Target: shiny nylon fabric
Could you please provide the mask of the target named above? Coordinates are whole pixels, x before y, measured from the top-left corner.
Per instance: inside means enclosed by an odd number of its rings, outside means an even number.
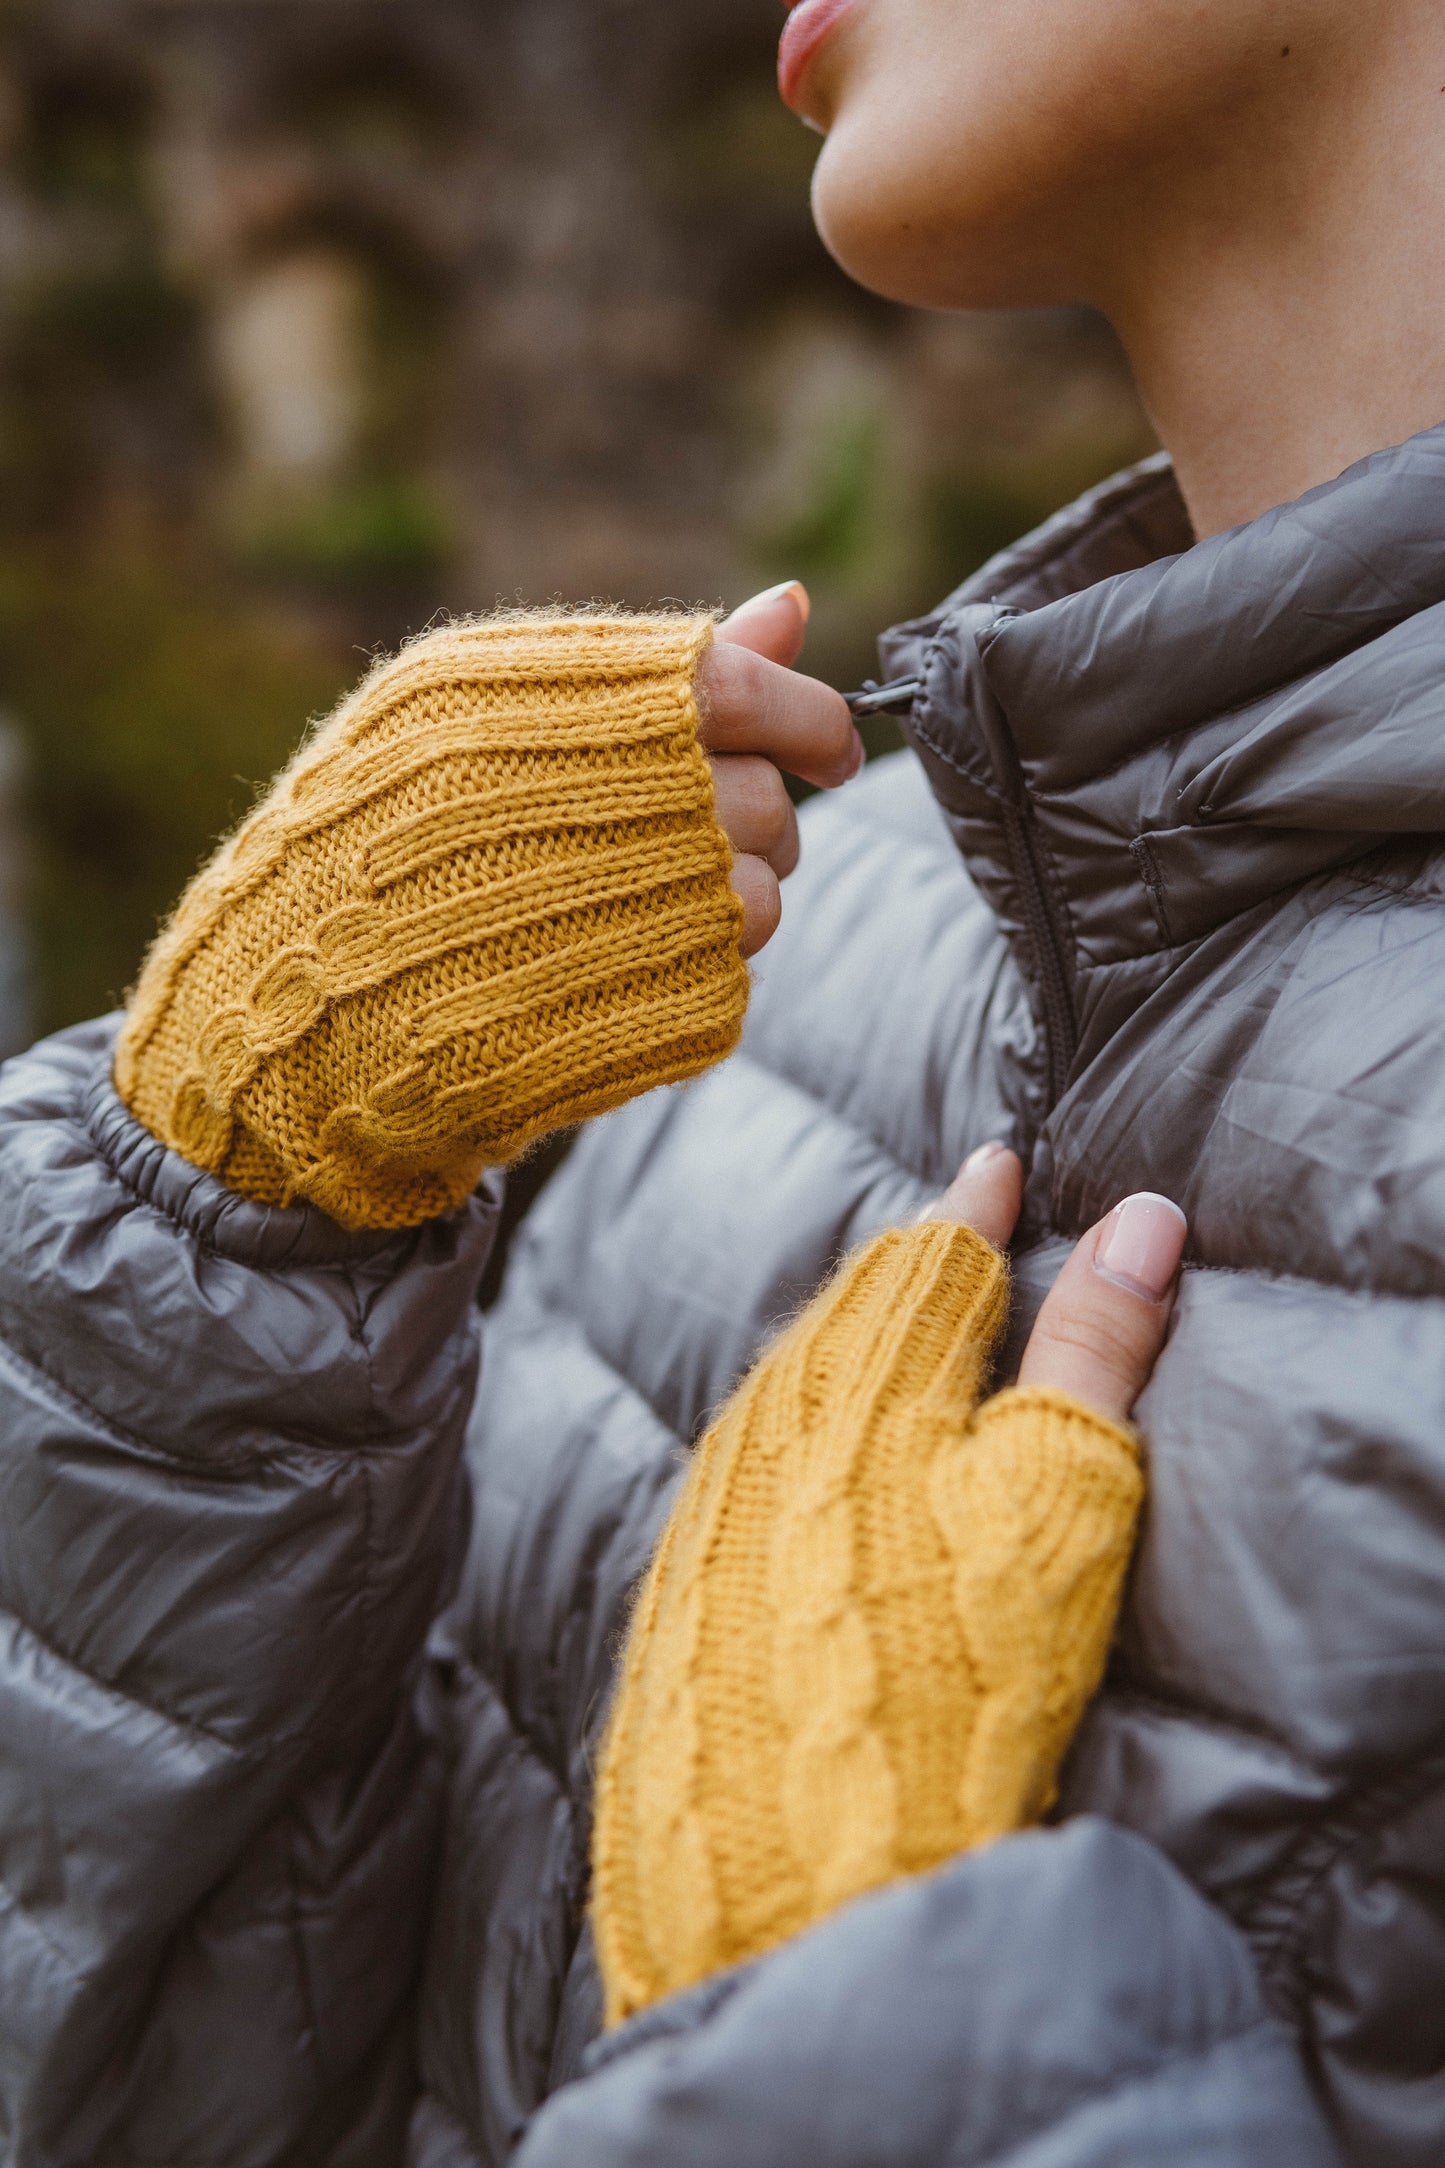
[[[444,1778],[422,1665],[427,1629],[456,1579],[466,1522],[459,1454],[476,1378],[475,1288],[495,1223],[491,1195],[413,1235],[352,1238],[313,1210],[269,1211],[233,1197],[140,1131],[110,1088],[113,1019],[61,1036],[0,1074],[0,2148],[8,2168],[107,2168],[316,2161],[366,2168],[398,2158],[415,2089],[412,2001],[435,1875]]]
[[[1433,2163],[1445,2133],[1445,1144],[1438,1049],[1441,852],[1426,818],[1442,764],[1429,659],[1445,577],[1445,448],[1427,436],[1254,527],[1191,551],[1170,474],[1155,462],[1053,522],[887,649],[928,681],[905,754],[803,812],[807,847],[736,1058],[685,1090],[654,1095],[588,1131],[523,1226],[488,1330],[485,1381],[473,1405],[472,1295],[490,1234],[486,1203],[399,1243],[350,1244],[314,1215],[257,1213],[161,1152],[114,1103],[101,1027],[42,1047],[0,1078],[0,1845],[0,2130],[13,2168],[302,2163],[420,2168],[793,2168],[1086,2168],[1090,2162]],[[745,1363],[849,1245],[916,1210],[977,1142],[1011,1138],[1030,1164],[1014,1345],[1075,1234],[1128,1187],[1179,1195],[1194,1225],[1177,1326],[1144,1405],[1152,1495],[1114,1667],[1066,1771],[1063,1822],[863,1901],[777,1953],[598,2040],[598,1988],[585,1925],[589,1777],[627,1607],[692,1441]],[[456,1592],[430,1633],[466,1532],[455,1467],[467,1405],[472,1534]]]
[[[984,1137],[1009,1136],[1030,1164],[1014,1347],[1071,1240],[1123,1193],[1146,1186],[1180,1198],[1194,1229],[1176,1329],[1140,1413],[1150,1446],[1151,1502],[1111,1675],[1067,1769],[1062,1814],[1100,1814],[1138,1834],[1215,1908],[1172,1929],[1176,1967],[1160,1981],[1140,1938],[1138,1994],[1189,2000],[1224,1920],[1238,1930],[1344,2159],[1424,2168],[1445,2141],[1445,1047],[1441,1047],[1442,853],[1445,432],[1376,458],[1298,505],[1192,550],[1168,466],[1157,461],[1097,493],[884,645],[889,674],[923,673],[927,689],[907,727],[963,863],[950,863],[905,760],[813,811],[780,942],[765,955],[743,1055],[680,1100],[631,1108],[584,1141],[526,1229],[493,1330],[502,1373],[471,1441],[481,1482],[517,1453],[525,1394],[520,1348],[568,1350],[640,1456],[693,1434],[758,1344],[847,1244],[910,1210]],[[667,2039],[619,2055],[541,2112],[521,2153],[527,2168],[560,2168],[595,2095],[611,2163],[713,2158],[700,2132],[715,2115],[740,2160],[784,2158],[749,2101],[769,2096],[733,2003],[734,2032],[705,2007]],[[814,1971],[790,1958],[796,2055],[819,2105],[808,2156],[819,2161],[973,2159],[966,2119],[852,2151],[821,2104],[859,2065],[818,2048],[805,1997],[829,2009],[839,1960],[820,1930]],[[1000,2055],[1021,2082],[1045,2084],[1073,1891],[1053,1916],[1021,1915],[1001,1965],[1031,1985]],[[1184,2110],[1160,2109],[1151,2151],[1123,2120],[1101,2141],[1100,2158],[1251,2159],[1253,2080],[1221,2050],[1211,2100],[1233,2124],[1202,2138]],[[875,2073],[929,2022],[898,1967],[899,2033],[882,2022]],[[1114,1950],[1068,1983],[1080,2028],[1108,1989]],[[1063,991],[1062,1046],[1051,1046],[1043,941]],[[1282,2159],[1316,2158],[1299,2126],[1267,2139]],[[1048,2159],[1093,2158],[1066,2117]],[[1004,1871],[1005,1846],[969,1864],[980,1877]],[[1004,2127],[998,2157],[1036,2157]],[[1114,1865],[1077,1861],[1081,1888]]]

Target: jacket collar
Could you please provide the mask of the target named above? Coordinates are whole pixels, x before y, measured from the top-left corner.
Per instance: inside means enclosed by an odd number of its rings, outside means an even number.
[[[1098,968],[1173,952],[1303,878],[1362,854],[1387,836],[1445,832],[1445,424],[1246,525],[1194,546],[1168,460],[1158,457],[1108,483],[984,568],[931,617],[888,634],[882,651],[889,672],[920,675],[925,686],[906,725],[965,855],[1035,980],[1050,975],[1042,948],[1054,947],[1052,999],[1078,1009],[1081,979]]]

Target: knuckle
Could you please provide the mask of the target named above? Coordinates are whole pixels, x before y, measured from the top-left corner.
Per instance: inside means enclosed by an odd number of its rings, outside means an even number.
[[[714,758],[716,808],[726,825],[737,830],[737,839],[747,848],[772,848],[785,834],[792,807],[779,772],[764,756],[751,754],[731,754]]]
[[[744,907],[744,922],[741,940],[742,953],[748,957],[765,945],[777,928],[781,915],[781,897],[776,877],[762,859],[750,854],[743,854],[734,861],[732,884]]]
[[[1040,1319],[1041,1332],[1045,1343],[1083,1358],[1113,1376],[1129,1381],[1147,1366],[1147,1354],[1137,1333],[1126,1322],[1098,1309],[1064,1309],[1052,1317]]]
[[[815,682],[813,706],[813,732],[821,753],[833,762],[842,763],[851,759],[853,750],[853,719],[845,701],[833,688]]]
[[[779,771],[768,763],[759,760],[757,777],[750,787],[755,791],[754,808],[760,842],[771,851],[786,840],[792,820],[792,806]]]
[[[793,815],[793,806],[781,776],[771,762],[754,755],[747,763],[747,775],[743,780],[743,794],[758,847],[765,852],[773,850],[789,831],[789,821]]]
[[[829,704],[829,722],[835,750],[839,757],[851,757],[853,749],[854,725],[852,714],[844,698],[832,688],[824,688]]]
[[[798,679],[794,673],[763,658],[756,658],[761,666],[753,692],[754,710],[766,741],[771,743],[796,717]]]
[[[746,650],[725,642],[715,642],[704,657],[698,673],[699,711],[704,740],[713,732],[725,730],[747,702],[747,664],[755,659]]]

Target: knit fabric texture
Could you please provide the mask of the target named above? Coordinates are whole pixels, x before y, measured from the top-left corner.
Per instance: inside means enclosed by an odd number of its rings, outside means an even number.
[[[757,1955],[861,1893],[1038,1819],[1053,1799],[1058,1766],[1106,1661],[1144,1486],[1132,1435],[1054,1390],[1005,1390],[972,1412],[1007,1306],[1006,1266],[989,1244],[961,1225],[933,1222],[878,1238],[846,1266],[743,1382],[700,1446],[638,1601],[600,1767],[594,1833],[594,1925],[609,2024],[721,1968]]]
[[[651,1086],[688,1077],[729,1052],[738,1038],[749,985],[738,947],[743,912],[730,887],[731,848],[714,818],[711,771],[698,741],[694,674],[713,633],[710,616],[514,616],[447,626],[377,668],[302,749],[257,809],[198,876],[146,959],[119,1043],[114,1076],[121,1098],[154,1135],[240,1193],[266,1203],[309,1199],[349,1228],[413,1226],[462,1201],[486,1165],[506,1163],[546,1131],[607,1110]]]

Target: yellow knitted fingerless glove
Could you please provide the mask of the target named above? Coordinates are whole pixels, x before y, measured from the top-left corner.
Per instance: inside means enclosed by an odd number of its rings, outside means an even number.
[[[745,1380],[701,1444],[640,1597],[600,1766],[594,1837],[594,1924],[609,2022],[779,1942],[858,1894],[1037,1819],[1053,1798],[1058,1766],[1105,1663],[1144,1485],[1132,1435],[1054,1391],[1006,1390],[970,1414],[1007,1306],[1006,1268],[995,1250],[963,1226],[933,1222],[880,1237],[851,1260]]]
[[[748,994],[729,846],[713,815],[711,771],[696,738],[695,668],[713,633],[708,616],[531,618],[515,615],[435,631],[376,669],[314,736],[255,811],[194,882],[146,960],[118,1046],[114,1076],[122,1100],[158,1138],[244,1195],[269,1203],[308,1199],[352,1229],[413,1226],[464,1199],[487,1164],[505,1163],[541,1134],[703,1069],[735,1046]]]

